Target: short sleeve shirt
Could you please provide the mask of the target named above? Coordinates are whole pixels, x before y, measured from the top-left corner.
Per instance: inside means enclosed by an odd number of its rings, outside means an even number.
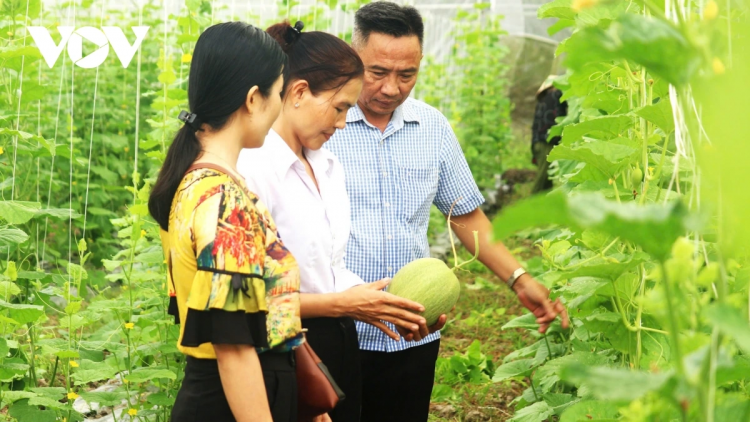
[[[447,215],[455,202],[452,215],[467,214],[485,201],[474,180],[457,139],[447,119],[436,109],[420,101],[409,98],[395,110],[384,132],[368,122],[358,105],[349,110],[345,129],[338,130],[324,146],[335,154],[344,167],[346,184],[351,204],[352,226],[346,252],[348,268],[368,283],[388,277],[393,277],[400,268],[413,260],[429,256],[427,233],[431,205],[435,204],[442,213]],[[357,321],[360,345],[363,350],[384,351],[396,351],[424,344],[439,338],[439,332],[428,336],[420,342],[394,341],[372,325]]]
[[[203,343],[195,348],[182,345],[187,319],[198,312],[205,313],[214,310],[251,314],[261,312],[266,313],[267,346],[276,350],[291,349],[302,343],[299,303],[299,272],[296,261],[278,238],[275,225],[264,205],[245,187],[244,183],[215,168],[200,167],[187,172],[178,188],[173,201],[169,221],[169,232],[161,232],[165,256],[170,269],[168,273],[168,294],[176,299],[181,325],[178,347],[183,353],[200,358],[216,358],[211,343]]]

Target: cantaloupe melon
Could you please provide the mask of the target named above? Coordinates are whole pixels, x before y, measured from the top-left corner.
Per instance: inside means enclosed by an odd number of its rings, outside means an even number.
[[[453,272],[443,261],[433,258],[422,258],[411,262],[400,269],[393,278],[388,288],[389,293],[420,303],[425,307],[425,311],[421,314],[426,320],[428,326],[435,324],[441,315],[449,313],[458,300],[460,291],[460,283]]]
[[[451,209],[448,215],[448,231],[453,250],[454,260],[454,267],[450,268],[441,260],[433,258],[422,258],[414,260],[400,269],[393,278],[388,288],[389,293],[414,301],[423,305],[426,310],[421,314],[426,318],[427,327],[435,324],[441,315],[450,312],[457,302],[460,292],[460,284],[454,272],[478,257],[479,251],[478,231],[473,231],[475,250],[473,258],[459,265],[451,228],[451,216],[453,205]]]

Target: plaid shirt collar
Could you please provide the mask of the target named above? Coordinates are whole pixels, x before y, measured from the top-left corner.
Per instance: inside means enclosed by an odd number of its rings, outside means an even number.
[[[392,115],[389,125],[393,126],[394,131],[401,129],[403,127],[405,122],[416,123],[420,123],[420,118],[418,113],[413,108],[409,101],[405,101],[395,109]],[[351,123],[361,121],[365,122],[368,126],[375,127],[369,122],[368,122],[358,103],[353,107],[351,108],[347,114],[346,123]]]

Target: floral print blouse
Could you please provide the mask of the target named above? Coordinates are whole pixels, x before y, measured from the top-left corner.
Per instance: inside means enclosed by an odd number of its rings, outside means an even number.
[[[169,230],[160,232],[168,269],[168,285],[170,309],[181,324],[178,347],[183,353],[199,358],[216,358],[212,344],[252,344],[259,351],[286,351],[294,349],[304,341],[300,319],[299,289],[300,285],[299,270],[295,259],[282,243],[270,214],[256,196],[248,191],[244,181],[233,177],[219,166],[204,163],[193,165],[185,175],[173,199],[169,220]]]

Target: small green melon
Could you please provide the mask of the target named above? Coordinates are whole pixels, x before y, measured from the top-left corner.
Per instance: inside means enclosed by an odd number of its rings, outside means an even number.
[[[422,304],[426,309],[421,315],[425,317],[428,326],[435,324],[441,315],[450,312],[458,300],[460,291],[460,284],[454,273],[443,261],[433,258],[422,258],[411,262],[400,269],[389,284],[388,291],[393,294]]]

